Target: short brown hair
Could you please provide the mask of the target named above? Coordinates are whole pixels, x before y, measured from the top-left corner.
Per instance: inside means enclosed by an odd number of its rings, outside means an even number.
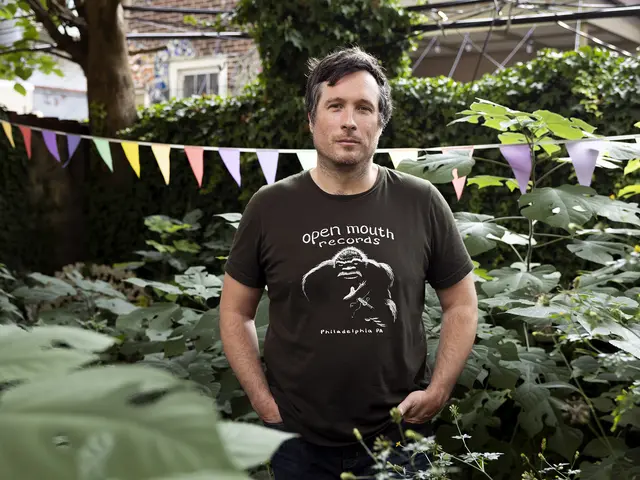
[[[391,117],[393,106],[389,83],[382,67],[376,58],[357,47],[353,47],[336,51],[320,59],[313,58],[308,61],[308,71],[305,96],[305,105],[312,122],[314,121],[317,107],[321,92],[320,87],[323,82],[327,82],[331,86],[348,74],[359,71],[367,71],[373,76],[377,83],[380,91],[378,104],[380,123],[384,129]]]

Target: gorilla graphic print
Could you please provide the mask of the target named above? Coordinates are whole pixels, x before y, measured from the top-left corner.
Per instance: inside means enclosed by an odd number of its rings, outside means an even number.
[[[339,251],[331,258],[320,263],[305,274],[302,279],[302,291],[306,299],[316,308],[324,310],[344,327],[374,326],[383,328],[396,319],[396,305],[391,296],[391,288],[394,282],[394,273],[389,265],[371,259],[362,251],[353,247],[348,247]]]

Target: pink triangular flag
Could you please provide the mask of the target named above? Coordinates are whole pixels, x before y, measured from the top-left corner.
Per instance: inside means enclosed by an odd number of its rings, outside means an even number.
[[[455,189],[458,200],[460,200],[466,181],[466,176],[460,177],[459,178],[457,172],[458,172],[457,168],[452,169],[453,177],[454,177],[452,181],[453,184]]]
[[[277,171],[279,151],[275,150],[258,150],[257,153],[259,162],[267,183],[271,184],[275,182],[276,173]]]
[[[458,200],[461,198],[464,187],[466,183],[466,176],[458,177],[458,171],[456,167],[452,171],[453,178],[452,182],[454,186]],[[474,146],[453,146],[451,147],[443,147],[442,149],[443,153],[452,150],[456,150],[467,151],[471,159],[475,148]]]
[[[241,185],[240,164],[240,152],[238,149],[228,148],[220,148],[219,153],[229,172],[233,177],[236,181],[239,187]]]
[[[203,158],[204,150],[202,147],[192,146],[185,146],[184,150],[187,156],[194,174],[200,187],[202,186],[203,172]]]
[[[500,150],[502,154],[507,160],[513,171],[521,192],[523,194],[525,194],[527,190],[532,168],[531,157],[531,149],[529,144],[513,144],[509,145],[501,145]]]
[[[32,144],[31,140],[32,136],[32,129],[26,126],[19,126],[19,128],[22,133],[24,140],[25,146],[29,160],[31,158],[32,152]]]
[[[55,157],[58,162],[60,162],[60,156],[58,150],[56,133],[48,130],[43,130],[42,135],[45,143],[50,153]]]
[[[579,183],[584,186],[590,186],[595,167],[605,142],[599,141],[574,141],[566,143],[566,147],[574,167]]]

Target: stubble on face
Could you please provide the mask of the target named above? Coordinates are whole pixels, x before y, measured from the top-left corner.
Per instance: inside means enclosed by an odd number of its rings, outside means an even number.
[[[379,88],[373,76],[367,72],[362,71],[348,74],[331,87],[325,83],[322,87],[316,110],[315,120],[310,123],[315,147],[318,153],[318,166],[325,170],[344,173],[364,170],[368,167],[377,147],[379,138],[382,131],[378,106]]]

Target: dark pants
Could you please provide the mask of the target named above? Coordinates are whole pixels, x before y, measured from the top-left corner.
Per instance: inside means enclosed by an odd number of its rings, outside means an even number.
[[[374,469],[375,461],[360,443],[344,447],[329,447],[312,444],[300,437],[296,437],[282,443],[271,459],[271,469],[276,480],[339,480],[342,472],[349,472],[355,475],[369,475],[373,476],[381,470]],[[406,468],[406,473],[402,476],[394,477],[391,470],[387,466],[382,470],[390,474],[390,478],[410,478],[406,474],[415,471],[428,470],[429,462],[424,454],[415,455],[411,463],[408,452],[403,452],[400,446],[396,446],[396,442],[401,440],[398,425],[392,424],[387,430],[371,438],[365,438],[364,442],[373,453],[377,454],[373,446],[376,437],[382,436],[393,443],[393,453],[386,459],[391,463]],[[411,429],[424,436],[433,435],[430,424],[418,425],[404,423],[400,425],[404,431]],[[267,427],[287,431],[281,423],[277,425],[266,424]]]

